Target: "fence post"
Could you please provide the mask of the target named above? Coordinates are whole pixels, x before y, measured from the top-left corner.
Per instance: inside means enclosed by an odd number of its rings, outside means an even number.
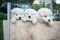
[[[10,2],[7,2],[7,16],[8,24],[7,29],[8,27],[7,31],[8,29],[7,33],[7,37],[8,36],[7,40],[10,40],[10,14],[11,6]]]

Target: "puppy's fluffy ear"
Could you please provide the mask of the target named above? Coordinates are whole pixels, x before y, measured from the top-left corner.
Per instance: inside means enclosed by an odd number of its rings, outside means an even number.
[[[12,24],[16,23],[16,19],[15,18],[11,18],[11,23],[14,23]]]

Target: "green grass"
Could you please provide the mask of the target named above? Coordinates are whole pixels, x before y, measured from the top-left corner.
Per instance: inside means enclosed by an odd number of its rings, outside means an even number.
[[[0,13],[0,40],[4,40],[3,29],[3,20],[6,20],[7,19],[7,15],[3,13]]]
[[[2,25],[3,25],[2,21],[0,19],[0,29],[3,29]]]
[[[3,21],[0,20],[0,40],[3,40]]]
[[[6,20],[7,18],[7,14],[1,13],[0,14],[0,20]]]

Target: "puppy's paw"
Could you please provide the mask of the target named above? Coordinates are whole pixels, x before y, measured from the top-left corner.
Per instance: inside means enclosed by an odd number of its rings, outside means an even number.
[[[32,23],[35,24],[37,23],[37,20],[33,20]]]
[[[11,18],[11,23],[14,23],[12,24],[16,23],[16,19],[15,18]]]
[[[25,22],[26,22],[26,18],[23,18],[22,21]]]

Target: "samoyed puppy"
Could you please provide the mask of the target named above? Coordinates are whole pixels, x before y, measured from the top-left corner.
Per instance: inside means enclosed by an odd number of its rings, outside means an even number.
[[[14,23],[17,21],[15,20],[22,20],[24,15],[24,13],[23,9],[19,8],[13,8],[11,11],[11,22]]]
[[[34,25],[37,21],[37,12],[33,9],[27,9],[25,12],[25,17],[24,21],[26,22],[27,21],[32,22]]]
[[[30,36],[32,40],[54,40],[56,35],[56,31],[57,31],[57,26],[54,26],[54,24],[52,24],[53,23],[53,16],[52,16],[52,11],[50,9],[47,8],[42,8],[38,10],[38,12],[37,13],[40,15],[38,16],[38,22],[35,25],[32,25],[31,23],[29,27],[29,31],[30,31]],[[48,25],[47,24],[48,24]],[[52,25],[51,24],[52,24]],[[51,26],[50,26],[51,25]]]
[[[11,16],[11,22],[10,27],[11,29],[10,33],[11,31],[10,35],[10,39],[13,40],[28,40],[28,34],[26,30],[27,25],[24,23],[23,24],[23,20],[22,22],[24,16],[24,12],[23,9],[19,8],[13,8],[11,11],[12,15]]]
[[[53,21],[53,16],[51,15],[53,15],[51,10],[47,8],[42,8],[38,10],[38,15],[39,13],[38,19],[39,19],[43,22],[44,22],[49,25],[52,25]]]

